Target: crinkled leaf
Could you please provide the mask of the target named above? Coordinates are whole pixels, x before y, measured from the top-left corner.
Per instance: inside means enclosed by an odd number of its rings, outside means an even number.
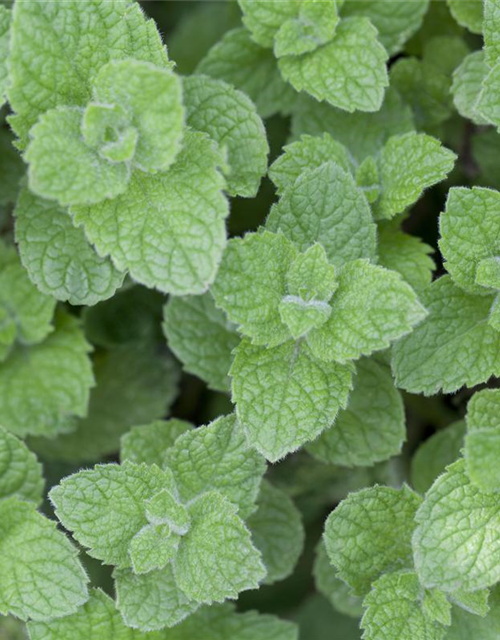
[[[41,292],[62,301],[67,301],[74,305],[92,305],[113,295],[116,290],[123,282],[124,274],[116,270],[109,259],[99,257],[92,246],[87,241],[82,229],[76,228],[67,212],[56,204],[37,197],[27,189],[22,189],[15,211],[16,221],[16,239],[23,264],[32,280]]]
[[[10,498],[0,502],[0,569],[2,577],[0,584],[0,614],[5,615],[9,612],[24,620],[29,619],[42,621],[74,613],[88,598],[87,585],[88,579],[77,557],[78,551],[57,528],[55,523],[36,511],[35,505]]]
[[[175,418],[167,421],[158,420],[146,425],[136,426],[126,433],[121,439],[121,461],[129,460],[137,464],[145,463],[150,465],[155,464],[160,467],[164,465],[165,452],[174,445],[177,438],[193,427],[190,423]]]
[[[303,342],[288,342],[280,346],[270,349],[252,345],[248,340],[243,340],[235,353],[235,359],[231,369],[233,398],[235,402],[238,418],[246,433],[250,443],[270,461],[274,462],[312,440],[333,423],[339,410],[345,408],[351,385],[351,367],[333,362],[324,362],[314,358],[308,346]]]
[[[42,474],[42,468],[36,457],[26,446],[23,442],[0,427],[0,501],[15,495],[23,500],[31,501],[36,504],[40,503],[44,486],[44,480]]]
[[[238,345],[240,338],[233,323],[229,321],[224,312],[216,308],[212,295],[207,293],[200,296],[171,297],[164,309],[164,318],[163,329],[168,341],[168,345],[182,363],[185,370],[197,376],[207,383],[210,388],[223,392],[228,391],[230,384],[228,374],[232,359],[232,350]]]
[[[253,40],[263,47],[273,48],[274,40],[281,27],[287,20],[295,18],[299,13],[299,4],[294,0],[238,0],[243,13],[243,22],[251,33]]]
[[[258,588],[259,583],[266,575],[266,571],[261,559],[261,554],[252,544],[250,533],[237,514],[237,508],[218,492],[212,492],[201,495],[190,504],[191,527],[187,535],[183,537],[173,567],[175,578],[180,589],[189,597],[201,603],[223,602],[227,598],[236,598],[241,591]]]
[[[468,431],[470,432],[482,429],[496,429],[499,425],[500,417],[499,413],[500,405],[500,391],[496,389],[484,389],[474,394],[467,405],[467,414],[466,418]]]
[[[338,571],[338,576],[351,586],[355,595],[362,595],[369,591],[371,583],[384,573],[395,570],[410,567],[412,563],[411,539],[414,528],[414,516],[421,503],[421,498],[405,485],[401,490],[377,485],[351,494],[329,515],[325,525],[324,539],[328,556]]]
[[[280,231],[297,245],[300,251],[304,251],[315,242],[321,243],[326,251],[329,261],[337,267],[342,266],[345,262],[359,258],[374,258],[376,251],[376,227],[372,220],[370,208],[362,192],[358,189],[352,176],[334,162],[328,162],[315,169],[307,170],[287,189],[277,205],[272,207],[266,226],[272,231]]]
[[[148,525],[139,531],[132,539],[129,546],[129,552],[134,573],[139,574],[146,574],[152,571],[164,568],[172,559],[176,555],[179,545],[180,537],[172,532],[165,526],[158,526]]]
[[[289,496],[282,490],[265,481],[262,483],[257,505],[257,510],[250,517],[247,523],[252,535],[255,546],[260,550],[267,574],[263,584],[270,584],[283,579],[292,574],[303,549],[305,536],[301,514]]]
[[[452,170],[456,157],[454,153],[442,146],[438,140],[425,134],[417,134],[412,132],[401,136],[391,137],[384,147],[379,157],[379,166],[381,185],[381,195],[374,207],[375,217],[384,219],[391,218],[396,214],[402,212],[417,201],[425,189],[445,179],[448,173]]]
[[[377,39],[377,31],[368,19],[359,17],[345,18],[340,22],[331,41],[314,51],[300,56],[286,56],[279,59],[279,67],[284,79],[291,83],[297,91],[305,91],[318,100],[327,102],[350,113],[356,110],[371,112],[377,111],[381,106],[388,81],[386,66],[387,54],[384,48]]]
[[[474,394],[467,407],[467,434],[465,438],[465,447],[464,451],[467,473],[472,483],[485,492],[494,492],[500,490],[500,477],[497,470],[497,461],[500,449],[500,419],[499,415],[500,403],[500,392],[495,389],[485,389]]]
[[[446,636],[446,640],[469,640],[473,638],[484,640],[496,640],[500,632],[500,591],[497,586],[492,592],[489,601],[490,610],[488,614],[483,617],[479,615],[472,615],[467,611],[458,606],[453,607],[452,614],[452,622],[450,627]]]
[[[406,437],[404,406],[399,392],[394,386],[392,376],[388,368],[372,359],[362,359],[356,365],[356,374],[353,380],[353,387],[347,408],[340,412],[334,424],[317,439],[306,448],[315,457],[327,463],[345,466],[369,466],[398,454]]]
[[[487,380],[493,375],[500,375],[500,334],[488,324],[490,309],[493,303],[493,297],[470,295],[456,287],[449,276],[443,276],[436,281],[421,294],[422,303],[429,312],[428,316],[410,335],[405,337],[394,346],[393,351],[392,365],[398,386],[408,391],[433,395],[441,389],[447,394],[465,385],[471,387]]]
[[[479,125],[488,124],[488,121],[478,113],[476,108],[483,81],[488,72],[488,68],[486,65],[483,51],[475,51],[467,56],[453,74],[453,79],[452,90],[454,103],[460,115],[473,121],[474,123]]]
[[[484,12],[483,31],[485,47],[485,59],[488,66],[493,68],[500,60],[500,4],[499,0],[484,0]]]
[[[217,169],[221,156],[206,135],[194,132],[185,132],[184,145],[175,163],[167,173],[152,175],[135,172],[125,193],[120,197],[89,207],[72,207],[75,223],[83,224],[87,237],[96,247],[100,255],[110,255],[116,267],[122,270],[128,269],[135,280],[148,286],[179,295],[202,293],[213,280],[226,242],[224,219],[228,213],[228,202],[221,192],[225,182]]]
[[[500,65],[496,65],[493,69],[491,69],[484,79],[481,91],[476,104],[476,110],[483,119],[494,125],[500,130],[500,109],[498,103],[498,93],[500,86]]]
[[[89,549],[88,554],[109,564],[124,568],[131,566],[128,550],[131,539],[148,523],[143,502],[165,488],[175,492],[175,486],[172,474],[169,470],[162,471],[157,466],[137,465],[126,460],[122,465],[111,464],[98,465],[91,470],[84,470],[66,478],[50,492],[50,498],[55,507],[56,514],[66,528],[71,531],[76,540]]]

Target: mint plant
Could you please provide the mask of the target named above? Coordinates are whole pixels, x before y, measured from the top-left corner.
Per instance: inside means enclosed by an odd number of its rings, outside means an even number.
[[[131,0],[0,0],[0,640],[494,640],[500,636],[500,471],[500,178],[500,0],[246,0],[148,3]]]

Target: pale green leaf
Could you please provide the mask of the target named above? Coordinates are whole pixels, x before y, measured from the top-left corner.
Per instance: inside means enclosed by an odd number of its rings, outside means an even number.
[[[381,194],[374,208],[375,217],[385,219],[391,218],[416,202],[420,197],[425,189],[445,179],[447,175],[452,169],[457,156],[452,152],[441,145],[439,140],[425,134],[412,133],[391,137],[382,150],[378,160],[380,175],[380,181]]]
[[[140,575],[149,573],[156,570],[163,569],[172,559],[176,555],[179,545],[180,537],[171,532],[167,525],[157,526],[149,525],[142,528],[132,539],[129,546],[129,551],[133,572]]]
[[[281,27],[287,20],[295,18],[299,14],[300,4],[295,0],[238,0],[243,13],[243,22],[251,33],[253,40],[263,47],[273,48],[274,40]]]
[[[460,25],[465,27],[475,34],[482,34],[483,18],[483,0],[447,0],[450,11],[454,18]]]
[[[420,303],[415,293],[399,274],[372,264],[365,260],[359,260],[348,263],[342,270],[339,277],[339,287],[331,302],[332,313],[328,321],[321,327],[310,332],[307,337],[307,341],[315,357],[324,360],[344,363],[386,348],[394,341],[409,333],[426,315],[426,310]]]
[[[316,440],[307,447],[308,452],[323,462],[343,466],[370,466],[398,454],[406,437],[404,406],[399,391],[395,388],[390,369],[372,359],[362,359],[356,365],[356,374],[353,380],[353,387],[347,408],[340,411],[335,423]]]
[[[485,59],[488,66],[493,68],[500,60],[500,4],[499,0],[484,0],[484,12],[483,31],[485,47]]]
[[[261,554],[252,544],[250,533],[237,514],[237,508],[218,492],[204,493],[189,504],[189,511],[192,522],[189,532],[182,540],[173,567],[175,578],[180,589],[190,598],[202,603],[222,602],[228,598],[236,598],[241,591],[258,588],[259,582],[265,578],[266,571],[261,559]]]
[[[146,516],[150,524],[156,526],[167,525],[170,531],[180,536],[186,534],[190,527],[190,517],[186,507],[179,502],[170,491],[164,489],[146,501]]]
[[[279,345],[290,337],[289,330],[282,321],[279,312],[279,305],[286,292],[286,275],[297,254],[296,248],[284,235],[264,232],[246,234],[244,238],[236,238],[230,241],[225,252],[214,285],[210,288],[217,306],[225,310],[230,320],[239,326],[239,331],[250,337],[255,344]]]
[[[76,319],[61,313],[56,317],[55,330],[42,343],[28,347],[16,345],[6,361],[0,365],[0,424],[17,435],[22,436],[29,434],[50,436],[66,429],[71,417],[81,417],[87,414],[90,388],[94,385],[91,363],[88,354],[90,347],[86,341]]]
[[[23,500],[31,501],[36,504],[40,503],[44,487],[44,480],[42,474],[42,467],[35,456],[26,446],[23,442],[0,427],[0,501],[15,495]]]
[[[489,603],[490,589],[483,589],[478,591],[468,592],[470,591],[459,590],[447,595],[449,601],[469,613],[482,617],[486,616],[490,609]]]
[[[499,425],[500,417],[499,413],[500,405],[500,391],[496,389],[485,389],[475,393],[470,400],[467,406],[467,414],[466,418],[468,431],[474,431],[482,429],[496,429]]]
[[[168,346],[181,361],[185,370],[197,376],[207,383],[210,388],[223,392],[228,391],[230,384],[228,374],[232,360],[232,350],[238,345],[240,338],[233,323],[229,321],[224,312],[216,307],[211,293],[206,293],[200,296],[171,297],[164,309],[163,329],[168,341]]]
[[[412,564],[412,555],[411,540],[414,528],[414,517],[422,499],[405,485],[401,490],[377,485],[351,494],[337,506],[327,519],[325,526],[324,540],[329,558],[336,568],[340,577],[351,587],[356,595],[363,595],[369,591],[371,583],[384,573],[404,568],[410,568]]]
[[[384,48],[377,39],[377,31],[368,19],[359,17],[345,18],[340,22],[331,41],[314,51],[300,56],[286,56],[279,59],[279,67],[284,79],[291,83],[297,91],[305,91],[318,100],[327,102],[350,113],[356,110],[371,112],[378,111],[382,103],[385,89],[389,85],[386,66],[387,54]]]
[[[489,316],[493,298],[488,296],[479,296],[468,294],[455,286],[449,276],[443,276],[421,293],[422,303],[429,312],[428,316],[410,335],[405,337],[394,346],[393,351],[392,365],[398,386],[408,391],[433,395],[441,389],[446,393],[455,391],[464,385],[470,387],[486,381],[493,375],[500,375],[500,334],[488,324]]]
[[[253,103],[245,94],[223,81],[206,76],[189,76],[183,80],[183,97],[187,115],[187,124],[195,130],[207,133],[218,145],[227,162],[226,176],[228,194],[234,196],[255,197],[259,188],[261,179],[266,172],[269,148],[263,123],[257,114]]]
[[[497,534],[499,525],[498,498],[496,494],[484,493],[472,484],[466,473],[465,460],[460,460],[448,467],[447,472],[439,477],[427,493],[424,501],[416,515],[417,527],[413,540],[415,566],[421,581],[427,587],[436,587],[448,592],[459,590],[472,591],[483,589],[498,582],[500,575],[500,541]]]
[[[207,136],[196,132],[185,132],[184,145],[175,163],[167,173],[152,175],[135,172],[125,193],[120,197],[89,207],[72,207],[72,213],[77,224],[83,224],[87,238],[96,246],[99,255],[110,255],[116,267],[122,270],[128,269],[135,280],[148,286],[179,295],[202,293],[213,280],[226,243],[224,220],[228,213],[228,202],[221,192],[225,182],[217,169],[220,158],[219,153]]]
[[[0,584],[0,614],[5,615],[9,612],[24,620],[29,619],[42,621],[71,614],[88,599],[87,585],[88,579],[77,557],[78,551],[57,528],[55,523],[36,511],[35,505],[11,498],[0,501],[0,570],[2,577]]]
[[[466,419],[468,432],[465,438],[464,456],[466,461],[467,473],[472,483],[485,492],[494,492],[500,490],[500,477],[497,470],[497,462],[500,449],[500,419],[499,415],[500,403],[500,391],[495,389],[486,389],[475,393],[468,405]]]
[[[488,614],[483,617],[476,615],[470,615],[470,613],[457,606],[452,608],[452,623],[444,640],[469,640],[472,638],[484,640],[497,640],[500,633],[500,590],[497,586],[492,592],[489,600],[490,610]]]
[[[500,131],[500,110],[498,102],[498,93],[500,86],[500,65],[496,65],[486,76],[483,81],[482,90],[479,95],[476,105],[476,111],[485,121],[495,125]]]
[[[74,305],[93,305],[112,296],[116,290],[123,283],[124,274],[116,270],[109,259],[99,257],[93,248],[86,239],[82,229],[75,228],[66,210],[54,203],[42,199],[23,189],[19,197],[15,211],[16,222],[15,231],[22,262],[32,280],[41,292],[62,301],[67,301]]]
[[[122,465],[111,464],[98,465],[91,470],[84,470],[66,478],[50,491],[50,498],[55,507],[56,514],[66,528],[71,531],[76,540],[89,549],[88,554],[109,564],[124,568],[131,566],[128,550],[131,539],[148,523],[145,513],[144,501],[152,497],[164,488],[175,492],[175,486],[172,474],[169,470],[161,471],[157,466],[137,465],[126,460]]]
[[[292,574],[303,550],[305,535],[301,514],[289,496],[282,490],[265,481],[262,483],[257,505],[257,510],[250,517],[247,523],[252,535],[253,542],[262,554],[262,559],[267,571],[267,575],[263,583],[270,584],[283,579]]]
[[[351,386],[351,366],[321,361],[313,357],[309,348],[304,342],[288,342],[271,350],[253,345],[245,339],[236,350],[235,359],[231,368],[233,399],[236,404],[238,418],[246,433],[250,443],[270,461],[274,462],[312,440],[333,423],[339,410],[345,408]]]
[[[483,81],[488,72],[488,68],[485,63],[484,55],[484,51],[475,51],[467,56],[459,67],[454,71],[452,89],[454,103],[460,115],[473,121],[474,123],[479,125],[488,124],[488,121],[477,112],[476,108]]]
[[[371,157],[367,157],[358,167],[355,174],[356,184],[364,193],[369,203],[372,204],[376,202],[380,195],[380,173],[375,158]]]
[[[129,460],[137,464],[145,463],[150,465],[155,464],[159,467],[163,467],[165,456],[165,452],[172,447],[179,436],[192,428],[191,424],[182,420],[176,419],[172,419],[167,421],[158,420],[146,425],[135,426],[121,438],[121,461]]]
[[[376,252],[376,227],[372,219],[370,208],[363,193],[359,190],[352,176],[344,171],[339,165],[332,161],[323,164],[317,168],[304,171],[296,181],[287,189],[278,203],[272,207],[266,226],[272,231],[280,231],[298,246],[299,251],[304,251],[317,241],[325,248],[328,260],[338,268],[346,262],[360,258],[374,259]]]

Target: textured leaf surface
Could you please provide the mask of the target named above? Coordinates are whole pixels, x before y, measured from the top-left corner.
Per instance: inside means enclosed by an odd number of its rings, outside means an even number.
[[[377,111],[381,106],[388,81],[386,66],[387,54],[384,48],[377,39],[377,31],[367,18],[352,17],[342,20],[339,24],[332,40],[315,51],[299,56],[285,56],[279,60],[279,68],[284,78],[298,91],[304,90],[318,100],[325,100],[334,106],[350,112],[357,110],[370,112]]]
[[[404,135],[390,138],[380,154],[379,165],[381,184],[381,195],[375,206],[375,217],[384,219],[390,218],[404,210],[418,200],[425,189],[443,180],[452,169],[456,158],[455,154],[442,146],[438,140],[425,134],[408,133]]]
[[[179,536],[174,534],[165,526],[158,526],[148,525],[141,529],[132,539],[129,546],[129,552],[132,565],[132,569],[135,574],[147,574],[157,569],[162,569],[168,565],[177,552],[179,544]]]
[[[217,491],[238,507],[240,516],[245,519],[254,509],[261,479],[266,469],[265,460],[253,449],[249,448],[243,432],[234,415],[219,418],[209,425],[187,431],[178,438],[172,448],[166,452],[165,463],[172,471],[182,500],[188,503],[201,494],[211,491]]]
[[[252,445],[272,462],[297,449],[306,442],[312,440],[333,423],[339,410],[345,407],[351,386],[351,366],[334,363],[322,362],[313,357],[307,345],[302,342],[288,342],[271,350],[252,345],[245,339],[236,350],[235,359],[231,368],[233,399],[236,404],[237,415]]]
[[[254,40],[263,47],[273,48],[274,39],[281,27],[287,20],[292,19],[298,15],[299,11],[298,3],[294,0],[284,0],[268,2],[265,0],[238,0],[243,13],[243,22],[251,33]]]
[[[68,419],[72,416],[82,417],[87,413],[90,388],[95,384],[88,352],[90,348],[75,318],[61,314],[56,317],[55,330],[41,343],[30,347],[16,346],[6,361],[0,365],[0,424],[17,435],[53,435],[67,428]]]
[[[485,492],[494,492],[500,490],[500,477],[497,470],[497,461],[500,449],[500,420],[499,416],[500,402],[500,393],[495,389],[486,389],[476,393],[468,403],[466,420],[468,433],[465,437],[465,447],[464,452],[467,473],[472,483]]]
[[[358,189],[352,176],[339,167],[335,162],[328,162],[315,169],[305,171],[284,194],[277,205],[272,207],[266,226],[272,231],[281,231],[303,251],[316,242],[321,243],[325,248],[329,261],[336,266],[341,266],[347,261],[359,258],[374,258],[376,251],[376,228],[371,216],[370,208],[362,192]]]
[[[248,524],[255,546],[260,550],[267,574],[263,584],[270,584],[283,579],[292,574],[303,549],[305,535],[301,514],[287,494],[282,490],[265,481],[261,485],[256,512],[252,514],[248,520]]]
[[[37,197],[25,189],[21,193],[15,210],[16,222],[16,239],[23,264],[32,280],[40,291],[62,301],[67,301],[74,305],[92,305],[113,295],[116,290],[123,282],[124,274],[116,270],[109,259],[100,258],[86,239],[82,229],[75,228],[70,217],[65,210],[55,204]]]
[[[441,389],[446,393],[454,391],[465,385],[471,387],[487,380],[491,375],[500,375],[500,360],[498,356],[500,345],[500,334],[487,324],[493,299],[494,298],[467,294],[454,285],[450,277],[444,276],[436,281],[421,294],[422,304],[429,310],[429,315],[413,332],[410,336],[405,337],[394,346],[392,364],[398,386],[410,392],[419,392],[429,396],[436,393]]]
[[[400,394],[394,386],[391,374],[387,367],[371,359],[363,359],[356,364],[356,374],[353,380],[353,387],[347,408],[340,411],[335,423],[306,448],[315,457],[327,463],[345,466],[369,466],[398,454],[406,437],[404,406]]]
[[[347,264],[339,275],[339,287],[331,302],[332,311],[331,316],[323,326],[310,332],[307,339],[312,352],[318,359],[346,362],[385,348],[393,341],[409,333],[426,315],[425,309],[419,302],[415,293],[408,284],[404,282],[399,274],[374,265],[365,260],[358,260]]]
[[[383,573],[400,568],[411,567],[412,558],[411,537],[413,532],[415,514],[422,499],[405,485],[401,490],[380,486],[375,486],[349,495],[330,515],[326,521],[324,539],[329,558],[338,570],[338,574],[353,590],[355,594],[362,595],[368,591],[372,582]]]
[[[57,530],[55,522],[49,520],[35,510],[34,505],[11,498],[0,502],[0,566],[2,577],[0,585],[0,611],[4,616],[9,612],[22,619],[45,620],[71,614],[88,599],[87,586],[88,579],[77,557],[77,551],[62,533]]]
[[[188,597],[203,603],[222,602],[228,598],[236,598],[239,592],[250,589],[256,589],[267,573],[261,559],[261,554],[252,544],[250,533],[240,518],[236,514],[238,509],[219,493],[214,492],[204,494],[188,505],[192,522],[190,531],[183,539],[173,565],[175,578],[180,588]]]
[[[167,421],[157,420],[148,425],[144,425],[136,426],[126,433],[121,440],[121,461],[128,460],[137,464],[145,463],[150,465],[155,464],[161,468],[164,464],[165,452],[172,447],[179,436],[192,428],[191,424],[182,420],[176,419],[172,419]]]
[[[484,12],[483,33],[484,37],[486,62],[490,67],[494,67],[500,60],[500,4],[499,0],[484,0]]]
[[[480,125],[485,124],[489,122],[477,112],[476,108],[483,81],[488,72],[488,68],[485,63],[483,51],[477,51],[468,55],[454,72],[452,90],[455,105],[460,115],[471,120],[475,123]]]
[[[468,640],[471,638],[480,638],[483,640],[496,640],[500,631],[500,592],[497,586],[492,592],[489,601],[490,611],[484,618],[477,615],[473,615],[459,607],[453,607],[452,614],[452,622],[450,627],[446,636],[446,640]]]
[[[223,311],[216,308],[213,298],[209,292],[200,296],[171,297],[164,309],[164,318],[163,329],[168,341],[168,345],[182,363],[185,370],[197,376],[206,382],[211,389],[222,391],[228,391],[230,384],[228,374],[232,360],[232,351],[238,344],[240,340],[234,324],[230,322]]]
[[[34,454],[28,449],[24,443],[0,427],[0,500],[16,495],[22,500],[31,501],[37,504],[41,501],[44,484],[41,465]]]
[[[498,537],[499,518],[498,509],[498,497],[494,494],[483,493],[471,483],[466,473],[464,460],[460,460],[448,467],[447,472],[438,478],[426,495],[423,503],[416,515],[417,527],[413,540],[415,567],[423,584],[428,587],[436,587],[446,591],[473,591],[493,585],[499,580],[499,567],[500,541]]]
[[[204,292],[214,278],[226,241],[224,220],[228,212],[228,204],[221,191],[225,183],[217,168],[221,156],[207,136],[193,131],[184,135],[184,146],[175,163],[167,173],[150,175],[134,172],[128,189],[122,196],[90,207],[74,207],[72,211],[77,225],[83,224],[87,237],[96,247],[99,255],[110,255],[116,267],[122,270],[128,269],[133,278],[149,287],[156,287],[162,291],[182,295]]]
[[[83,545],[89,548],[89,554],[105,563],[123,567],[129,567],[128,547],[132,537],[148,524],[143,502],[165,488],[175,492],[175,486],[171,472],[161,470],[154,466],[138,465],[125,461],[122,465],[110,464],[97,466],[92,470],[83,470],[65,479],[50,492],[50,498],[55,506],[56,514],[66,528],[72,531],[75,538]]]
[[[192,76],[183,79],[184,101],[187,112],[187,124],[195,130],[207,133],[217,144],[227,159],[228,167],[226,173],[228,193],[233,196],[255,197],[259,188],[260,182],[267,169],[267,157],[269,150],[264,126],[251,101],[248,97],[224,81],[205,76]]]

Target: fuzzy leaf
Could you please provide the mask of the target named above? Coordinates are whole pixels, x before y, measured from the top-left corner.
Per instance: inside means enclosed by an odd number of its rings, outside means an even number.
[[[177,419],[172,419],[167,421],[158,420],[146,425],[136,426],[126,433],[121,440],[121,461],[128,460],[137,464],[145,463],[149,465],[156,464],[159,468],[163,467],[166,450],[173,446],[177,438],[193,427],[190,423]]]
[[[263,47],[273,48],[274,40],[282,25],[289,20],[295,18],[299,13],[299,4],[294,0],[273,0],[269,2],[266,0],[238,0],[243,13],[243,22],[251,33],[253,40]]]
[[[42,474],[42,467],[35,456],[26,446],[23,442],[0,427],[0,500],[14,496],[26,501],[31,501],[38,505],[41,501],[44,485],[44,480]]]
[[[329,558],[337,569],[338,575],[351,587],[356,595],[363,595],[369,591],[371,583],[382,574],[392,570],[411,567],[412,557],[411,539],[414,527],[414,516],[421,503],[421,498],[406,486],[401,489],[396,489],[380,486],[375,486],[351,494],[330,514],[325,525],[324,540]]]
[[[88,579],[77,557],[78,551],[61,532],[57,530],[55,522],[48,519],[35,510],[35,505],[11,498],[0,501],[0,570],[2,577],[0,584],[0,614],[5,615],[9,612],[24,620],[29,619],[42,621],[71,614],[88,599],[87,585]]]
[[[16,221],[16,239],[23,264],[32,280],[41,292],[62,301],[67,301],[74,305],[93,305],[112,296],[116,290],[123,283],[124,274],[116,270],[109,259],[100,258],[86,239],[82,229],[75,228],[70,217],[65,210],[54,203],[42,199],[23,189],[19,197],[15,211]]]
[[[499,416],[500,400],[500,391],[493,389],[486,389],[475,393],[468,405],[467,412],[467,434],[465,438],[465,444],[464,455],[466,462],[467,473],[472,483],[485,492],[494,492],[500,490],[500,478],[497,468],[497,460],[500,449],[500,420]]]
[[[218,171],[219,154],[207,136],[193,131],[184,135],[184,145],[175,163],[166,174],[150,175],[134,172],[128,189],[122,196],[90,207],[72,207],[75,223],[83,224],[87,237],[96,247],[99,255],[110,255],[116,267],[122,270],[128,269],[135,280],[148,286],[179,295],[202,293],[213,280],[226,242],[224,220],[228,212],[228,204],[221,191],[225,183]]]
[[[195,130],[207,133],[217,144],[227,160],[226,176],[228,193],[233,196],[255,197],[259,188],[261,179],[267,169],[267,158],[269,148],[263,123],[255,110],[255,106],[247,96],[223,81],[206,76],[192,76],[183,79],[184,102],[187,112],[187,124]]]
[[[129,552],[134,574],[146,574],[158,569],[163,569],[172,559],[176,554],[178,550],[180,537],[171,532],[167,525],[159,526],[148,525],[142,528],[132,539],[129,546]]]
[[[488,614],[483,613],[484,617],[480,617],[480,615],[470,615],[469,611],[465,610],[459,606],[454,606],[452,612],[452,622],[450,627],[446,636],[446,640],[470,640],[470,638],[475,638],[483,640],[496,640],[500,632],[500,590],[497,586],[493,591],[489,599],[490,610]]]
[[[477,112],[488,122],[496,126],[500,131],[500,111],[497,98],[500,85],[500,65],[496,65],[493,69],[491,69],[484,79],[483,83],[483,87],[477,102],[476,107]]]
[[[468,55],[454,72],[453,77],[452,91],[455,105],[460,115],[473,121],[474,123],[479,125],[488,124],[488,121],[478,113],[476,108],[483,81],[488,72],[488,68],[485,63],[483,51],[477,51]]]
[[[312,440],[333,423],[339,410],[345,408],[351,385],[351,367],[333,362],[323,362],[314,358],[305,342],[288,342],[271,350],[253,345],[244,339],[235,352],[235,358],[231,369],[233,398],[236,404],[237,415],[252,445],[270,461],[274,462],[298,448],[306,442]]]

